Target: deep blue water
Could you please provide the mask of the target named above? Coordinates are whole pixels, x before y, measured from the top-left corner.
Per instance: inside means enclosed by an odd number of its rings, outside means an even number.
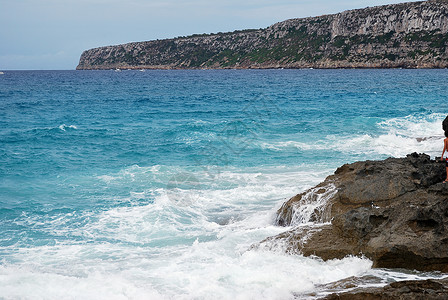
[[[128,289],[129,294],[111,293],[122,297],[168,297],[204,298],[207,293],[195,293],[193,280],[172,283],[172,278],[160,275],[161,267],[177,256],[180,260],[168,270],[187,277],[205,265],[192,265],[187,253],[202,243],[228,249],[218,258],[211,259],[205,249],[198,250],[198,260],[210,261],[204,268],[212,268],[220,258],[230,266],[241,264],[234,252],[281,230],[272,226],[275,209],[286,199],[321,181],[340,165],[358,160],[403,156],[414,151],[440,155],[442,142],[441,122],[448,112],[448,70],[201,70],[171,71],[8,71],[0,77],[0,284],[0,297],[29,298],[34,287],[44,285],[47,279],[62,290],[66,280],[87,288],[91,293],[73,293],[74,298],[100,298],[109,295],[100,291],[109,275],[119,276],[109,285]],[[233,269],[209,285],[224,299],[234,297],[233,292],[248,282],[235,277]],[[268,292],[254,283],[253,296],[269,299]],[[265,271],[255,270],[258,261],[248,264],[252,277]],[[313,290],[313,275],[308,275],[309,290]],[[55,291],[42,298],[58,298]],[[150,258],[151,273],[143,261]],[[421,143],[416,140],[421,137],[430,137]],[[340,277],[329,275],[327,282]],[[115,249],[109,253],[103,247]]]

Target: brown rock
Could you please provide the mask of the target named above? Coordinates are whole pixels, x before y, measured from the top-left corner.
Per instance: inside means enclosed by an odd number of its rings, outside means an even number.
[[[283,243],[285,250],[292,253],[300,253],[306,256],[316,255],[324,259],[342,258],[348,255],[364,255],[372,260],[375,267],[417,269],[418,270],[436,270],[448,272],[448,191],[448,185],[442,183],[445,175],[445,165],[438,160],[431,160],[428,155],[414,153],[404,158],[390,158],[383,161],[374,161],[358,162],[340,167],[322,183],[306,192],[292,198],[279,209],[277,221],[279,225],[299,225],[311,221],[316,223],[312,226],[301,226],[272,238],[267,239],[260,244],[266,247]],[[307,215],[308,219],[301,219],[300,215]]]
[[[433,300],[448,299],[448,279],[435,280],[431,279],[432,280],[406,281],[394,282],[382,288],[376,288],[356,289],[353,291],[341,293],[334,293],[321,299],[324,300]]]

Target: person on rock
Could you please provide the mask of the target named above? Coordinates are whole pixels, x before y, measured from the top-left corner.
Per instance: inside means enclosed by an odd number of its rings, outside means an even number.
[[[445,133],[444,146],[441,158],[442,162],[444,159],[444,155],[446,151],[447,153],[446,157],[445,155],[446,167],[446,178],[443,182],[443,183],[447,183],[448,181],[448,131],[443,132]]]

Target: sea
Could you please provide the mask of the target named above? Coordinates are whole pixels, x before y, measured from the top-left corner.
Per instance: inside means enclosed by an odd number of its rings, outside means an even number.
[[[318,258],[286,253],[279,247],[252,247],[267,238],[305,224],[319,226],[304,218],[288,227],[275,226],[276,211],[289,198],[318,184],[342,165],[361,160],[378,160],[390,157],[403,157],[412,152],[427,153],[433,158],[441,155],[443,144],[442,121],[448,113],[448,70],[401,69],[353,70],[279,69],[275,70],[191,70],[7,71],[0,75],[0,299],[315,299],[330,293],[362,286],[383,286],[394,281],[442,277],[446,274],[394,269],[374,269],[370,260],[362,256],[324,261]]]

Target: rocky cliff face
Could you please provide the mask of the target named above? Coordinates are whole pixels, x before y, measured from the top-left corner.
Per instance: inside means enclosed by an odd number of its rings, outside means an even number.
[[[382,161],[372,161],[358,162],[342,166],[331,176],[318,186],[292,198],[279,209],[277,221],[279,225],[296,225],[292,230],[267,239],[254,247],[276,248],[280,246],[285,251],[307,255],[316,255],[324,259],[342,258],[348,255],[364,255],[372,260],[375,267],[417,269],[425,271],[436,270],[448,273],[448,184],[442,183],[445,176],[445,164],[440,161],[431,160],[428,155],[415,153],[403,158],[392,158]],[[305,223],[314,222],[311,227]]]
[[[341,13],[310,18],[292,19],[277,23],[265,29],[240,31],[205,35],[196,35],[171,39],[135,43],[91,49],[82,53],[77,69],[144,68],[161,69],[184,68],[302,68],[306,67],[323,68],[360,68],[371,67],[375,68],[394,67],[416,68],[420,67],[437,68],[448,68],[448,0],[431,0],[423,2],[414,2],[346,11]]]

